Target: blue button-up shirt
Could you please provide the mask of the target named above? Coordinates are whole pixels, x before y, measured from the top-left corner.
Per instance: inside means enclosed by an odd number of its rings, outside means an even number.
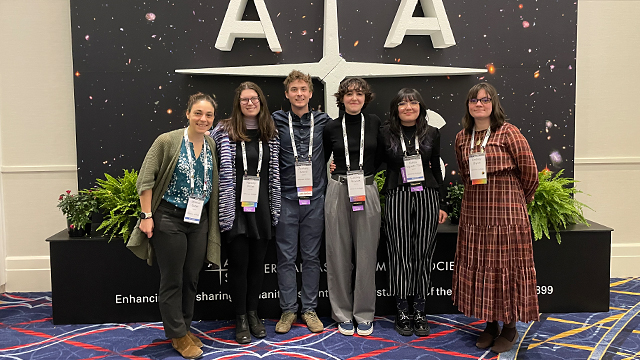
[[[279,110],[273,113],[273,118],[279,133],[280,143],[280,173],[282,196],[287,199],[292,200],[298,199],[295,177],[295,159],[293,151],[289,129],[288,116],[289,112]],[[325,193],[327,181],[326,164],[324,159],[323,140],[323,132],[326,125],[330,118],[326,113],[313,111],[314,121],[314,138],[312,158],[313,177],[314,181],[313,186],[313,194],[311,199],[316,199]],[[301,118],[292,112],[291,113],[295,140],[299,161],[307,161],[309,152],[310,132],[310,113],[304,114]]]

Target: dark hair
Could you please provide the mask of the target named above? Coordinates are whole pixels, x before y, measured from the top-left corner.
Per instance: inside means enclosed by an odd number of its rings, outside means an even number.
[[[465,115],[462,120],[462,124],[467,134],[471,134],[472,131],[475,125],[475,121],[469,111],[469,99],[476,98],[480,90],[484,90],[487,96],[491,98],[492,110],[490,117],[490,126],[492,131],[495,131],[504,124],[507,119],[503,109],[500,103],[498,94],[495,88],[488,83],[484,82],[475,85],[470,89],[467,96],[465,105],[466,111]]]
[[[247,130],[242,111],[240,101],[241,92],[248,89],[253,90],[257,93],[260,103],[260,110],[258,116],[258,126],[261,140],[266,141],[273,139],[276,135],[275,125],[270,113],[264,93],[258,85],[252,82],[243,82],[236,88],[235,93],[231,117],[222,121],[222,125],[228,133],[230,141],[251,141],[246,134]]]
[[[194,104],[201,101],[205,101],[210,102],[214,109],[214,113],[217,108],[217,104],[213,97],[209,95],[205,94],[201,92],[197,92],[199,93],[194,94],[189,97],[186,114],[189,114]]]
[[[308,74],[304,74],[303,72],[296,70],[292,70],[285,79],[283,83],[285,87],[285,92],[288,92],[289,88],[289,85],[293,82],[297,80],[301,80],[307,83],[309,90],[309,92],[313,92],[313,85],[311,76]]]
[[[365,97],[364,104],[361,110],[364,110],[367,106],[375,97],[374,93],[372,93],[370,85],[363,79],[355,77],[357,78],[347,78],[342,80],[339,86],[338,90],[334,95],[336,98],[336,103],[340,110],[344,110],[345,108],[343,101],[344,96],[351,90],[360,91],[364,93]]]
[[[390,114],[384,126],[385,130],[385,136],[389,139],[390,147],[393,152],[398,152],[399,148],[401,151],[400,142],[401,122],[399,115],[398,104],[402,101],[418,101],[420,105],[419,117],[416,120],[416,133],[418,136],[420,147],[424,152],[431,148],[431,138],[428,133],[428,120],[427,109],[422,97],[417,90],[408,88],[402,88],[392,100],[390,104]]]

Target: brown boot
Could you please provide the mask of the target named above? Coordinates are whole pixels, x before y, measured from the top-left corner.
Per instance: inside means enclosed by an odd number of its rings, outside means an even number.
[[[499,336],[500,332],[500,328],[497,322],[487,322],[485,330],[479,336],[476,343],[476,347],[481,349],[485,349],[490,347],[494,344],[494,340]]]
[[[501,353],[506,352],[511,350],[518,339],[519,338],[518,333],[515,327],[508,327],[504,326],[500,335],[496,339],[493,345],[490,350],[496,353]]]
[[[179,338],[175,338],[171,339],[172,347],[179,352],[183,358],[190,359],[194,359],[203,355],[203,351],[194,345],[187,334],[184,336]]]
[[[201,348],[203,347],[203,344],[199,338],[189,331],[187,334],[189,338],[194,344],[196,347]]]

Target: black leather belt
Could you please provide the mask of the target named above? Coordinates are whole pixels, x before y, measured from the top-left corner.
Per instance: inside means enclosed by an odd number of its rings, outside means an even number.
[[[341,182],[339,183],[346,184],[347,182],[347,176],[345,175],[331,175],[331,178],[336,181]],[[374,183],[374,175],[364,176],[365,181],[365,185],[373,185]]]

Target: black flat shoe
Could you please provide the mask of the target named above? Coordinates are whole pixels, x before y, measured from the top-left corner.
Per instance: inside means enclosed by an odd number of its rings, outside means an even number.
[[[411,324],[411,320],[406,311],[407,310],[398,309],[397,315],[395,321],[395,329],[400,335],[405,336],[409,336],[413,334],[413,329]]]
[[[247,315],[236,315],[236,341],[240,344],[247,344],[251,342],[251,336],[247,319]]]
[[[257,315],[257,311],[247,311],[247,318],[251,334],[257,338],[263,338],[267,335],[265,326],[264,325]]]
[[[425,316],[424,312],[417,310],[414,313],[414,323],[413,332],[418,336],[424,337],[430,335],[430,328],[427,320]]]

